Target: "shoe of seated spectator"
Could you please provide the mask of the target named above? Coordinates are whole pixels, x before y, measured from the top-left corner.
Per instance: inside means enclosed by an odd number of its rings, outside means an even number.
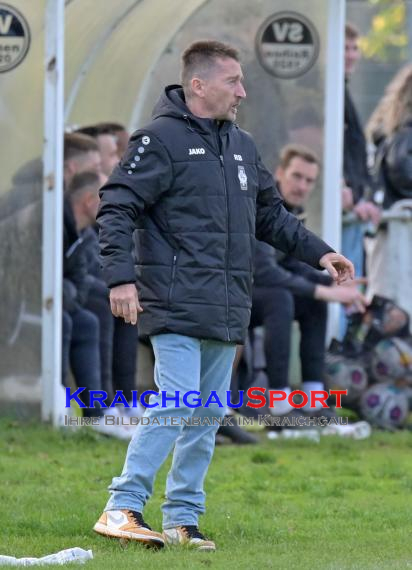
[[[135,406],[134,407],[132,402],[129,402],[130,407],[129,408],[123,407],[125,408],[121,408],[123,414],[130,417],[141,417],[144,415],[146,408],[138,401],[137,401]]]
[[[199,530],[197,526],[193,525],[185,525],[163,530],[163,534],[166,545],[180,545],[192,547],[201,550],[213,551],[217,549],[214,542],[206,538]]]
[[[291,428],[283,429],[281,434],[283,439],[306,439],[318,443],[320,442],[320,431],[312,428],[306,427],[303,430],[301,426],[296,428]]]
[[[164,539],[161,533],[153,531],[149,525],[145,522],[141,513],[130,510],[112,510],[103,513],[93,528],[95,532],[104,536],[115,538],[132,540],[140,542],[148,546],[159,547],[164,547]]]
[[[105,416],[99,417],[99,424],[89,426],[94,430],[101,434],[109,437],[113,437],[121,440],[128,441],[132,438],[134,431],[134,426],[113,425],[107,424]]]
[[[359,421],[351,424],[345,425],[336,425],[326,426],[321,429],[321,434],[325,436],[332,435],[336,435],[342,437],[349,438],[357,440],[366,439],[370,437],[372,432],[372,429],[369,423],[365,421]]]
[[[274,440],[279,438],[286,439],[306,439],[317,442],[320,442],[320,434],[318,429],[309,423],[310,416],[306,415],[299,409],[293,409],[291,412],[279,417],[280,421],[280,425],[272,425],[266,427],[268,439]]]
[[[233,423],[224,425],[225,424],[220,425],[217,433],[218,435],[227,437],[231,439],[232,443],[239,444],[255,444],[259,441],[256,437],[244,430],[237,424],[236,420],[231,416],[226,416],[226,418],[232,418]]]

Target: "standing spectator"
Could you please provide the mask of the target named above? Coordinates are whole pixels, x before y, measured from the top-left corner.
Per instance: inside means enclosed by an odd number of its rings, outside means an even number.
[[[369,221],[375,226],[380,220],[380,209],[372,202],[373,184],[367,165],[366,142],[360,119],[350,93],[348,85],[351,76],[354,72],[360,58],[359,39],[359,32],[352,24],[347,23],[345,27],[345,96],[344,119],[344,145],[343,168],[342,204],[343,212],[352,212],[355,218],[342,226],[342,253],[353,262],[356,276],[364,275],[364,239],[365,227]],[[347,325],[346,313],[342,309],[340,325],[340,336],[344,335]]]
[[[283,207],[271,175],[262,164],[251,136],[234,124],[239,104],[246,97],[238,52],[231,46],[215,41],[202,41],[190,45],[183,54],[182,86],[167,86],[155,110],[152,122],[132,135],[127,153],[102,190],[98,217],[104,274],[110,289],[112,312],[135,325],[138,316],[142,333],[150,336],[155,354],[155,379],[161,393],[150,397],[151,408],[145,413],[150,424],[138,426],[130,444],[121,476],[114,478],[110,486],[111,496],[104,512],[94,527],[95,531],[109,537],[126,538],[153,545],[188,544],[203,550],[215,550],[215,545],[198,530],[198,518],[205,510],[204,480],[213,454],[217,427],[210,418],[221,418],[226,409],[217,403],[193,408],[175,392],[199,391],[204,404],[212,391],[225,403],[237,343],[244,343],[250,317],[253,253],[256,237],[317,267],[324,267],[338,280],[353,276],[353,265],[309,231]],[[152,530],[144,521],[142,511],[153,490],[154,477],[173,448],[173,461],[166,485],[166,499],[163,505],[163,535]],[[136,272],[131,252],[132,237],[137,228],[138,244]],[[156,422],[160,416],[172,418],[164,425]]]
[[[342,205],[345,212],[353,212],[356,217],[355,222],[343,226],[342,237],[342,253],[354,262],[356,275],[363,275],[364,269],[363,239],[364,233],[364,226],[362,222],[372,221],[375,225],[379,222],[380,210],[371,200],[372,188],[372,180],[367,168],[366,142],[359,116],[349,91],[348,85],[350,77],[354,72],[360,56],[359,43],[359,31],[351,24],[346,24],[345,31],[345,85],[344,134],[344,152],[343,163],[344,186],[342,192]]]
[[[412,199],[412,65],[408,64],[399,70],[386,89],[385,93],[371,117],[368,126],[369,135],[376,146],[376,171],[383,193],[381,198],[384,211],[390,208],[397,202],[406,199]],[[372,297],[375,294],[396,298],[396,277],[387,274],[388,261],[394,254],[389,249],[387,224],[381,223],[375,236],[367,239],[368,296]],[[407,264],[412,265],[412,260],[408,260]]]

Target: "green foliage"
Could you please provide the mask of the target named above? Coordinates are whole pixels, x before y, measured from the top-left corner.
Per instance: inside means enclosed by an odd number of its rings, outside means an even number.
[[[42,556],[65,548],[77,546],[93,550],[94,560],[87,563],[86,569],[186,569],[208,568],[243,569],[256,568],[340,570],[372,570],[406,568],[411,564],[410,537],[412,474],[412,440],[410,432],[396,433],[375,433],[370,440],[356,441],[324,437],[319,444],[301,440],[268,441],[261,431],[262,442],[256,447],[218,446],[206,483],[209,510],[201,522],[201,529],[217,542],[217,553],[202,553],[181,549],[148,550],[137,544],[122,545],[94,534],[91,528],[100,515],[108,496],[106,488],[112,477],[121,473],[127,443],[105,438],[87,429],[57,431],[36,423],[25,424],[1,419],[0,424],[1,441],[0,446],[0,511],[2,523],[0,530],[0,554],[19,556]],[[161,506],[169,460],[158,475],[154,494],[145,511],[146,520],[157,530],[161,527]]]
[[[366,58],[373,58],[384,62],[393,61],[403,61],[406,56],[406,50],[408,43],[408,38],[405,21],[406,17],[406,8],[404,0],[369,0],[370,4],[376,5],[379,9],[375,16],[372,19],[371,28],[368,34],[360,39],[360,46],[363,53]]]

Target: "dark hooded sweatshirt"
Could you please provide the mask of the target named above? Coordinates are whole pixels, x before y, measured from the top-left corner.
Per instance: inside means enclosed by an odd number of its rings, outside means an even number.
[[[250,317],[254,249],[256,237],[316,267],[321,257],[332,249],[308,230],[284,208],[272,176],[262,164],[251,136],[229,121],[220,122],[194,117],[186,107],[181,86],[168,86],[155,108],[152,122],[132,135],[127,152],[101,191],[101,203],[98,217],[103,271],[109,288],[126,283],[136,283],[143,312],[139,318],[139,332],[148,335],[174,333],[200,338],[240,343],[244,340]],[[130,253],[134,231],[136,244],[136,266]]]

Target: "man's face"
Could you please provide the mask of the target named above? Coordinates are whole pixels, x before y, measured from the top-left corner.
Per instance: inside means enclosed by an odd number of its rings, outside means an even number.
[[[84,211],[89,221],[89,225],[93,225],[96,221],[97,214],[100,202],[98,191],[99,190],[95,188],[86,193],[84,201]]]
[[[246,97],[246,93],[242,83],[243,76],[240,64],[236,60],[229,58],[217,58],[208,78],[202,81],[202,88],[201,95],[204,108],[208,117],[213,119],[235,121],[238,107],[242,99]]]
[[[128,132],[124,130],[121,130],[116,132],[116,141],[118,160],[121,160],[126,151],[128,146],[129,138],[130,138]]]
[[[83,153],[65,162],[64,167],[64,178],[66,186],[69,185],[74,175],[80,173],[87,171],[91,171],[101,175],[102,171],[102,163],[100,153],[95,150]]]
[[[102,171],[105,175],[109,176],[114,168],[117,164],[119,160],[116,141],[114,136],[108,134],[104,134],[97,137],[97,141],[101,157]]]
[[[345,76],[348,77],[353,73],[357,63],[361,56],[360,52],[357,38],[353,39],[347,38],[345,40]]]
[[[100,202],[99,190],[107,181],[108,177],[102,173],[99,173],[99,182],[97,186],[91,186],[89,191],[85,192],[83,196],[83,212],[85,217],[88,221],[88,225],[94,225],[96,221],[97,214]]]
[[[319,171],[317,164],[308,162],[300,157],[294,157],[289,163],[286,168],[279,167],[276,171],[276,179],[278,180],[281,193],[284,200],[290,207],[302,207],[306,202],[315,185]]]

